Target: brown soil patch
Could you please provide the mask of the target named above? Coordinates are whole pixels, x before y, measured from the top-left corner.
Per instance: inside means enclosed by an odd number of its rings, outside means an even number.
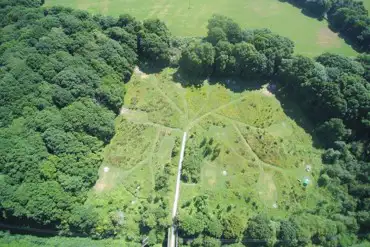
[[[338,35],[330,30],[330,29],[326,27],[320,29],[317,34],[317,39],[316,43],[321,46],[324,47],[340,47],[340,43],[339,40]]]
[[[103,181],[99,180],[98,180],[94,187],[94,190],[97,192],[102,192],[107,186]]]
[[[122,107],[120,111],[120,115],[122,115],[130,113],[130,110],[124,107]]]
[[[273,95],[265,86],[262,90],[262,94],[266,95],[264,96],[272,97]]]
[[[208,184],[212,186],[216,183],[216,180],[214,179],[208,179]]]
[[[139,69],[140,68],[136,66],[134,70],[134,73],[140,76],[140,78],[145,79],[149,77],[150,76],[146,74]]]
[[[216,176],[216,172],[214,170],[212,165],[208,166],[205,170],[203,170],[205,178],[208,184],[208,185],[212,186],[216,184],[217,180]]]
[[[96,182],[95,186],[93,188],[95,192],[102,192],[110,189],[114,186],[115,174],[113,171],[109,171],[108,173],[103,172],[101,173],[99,178]]]

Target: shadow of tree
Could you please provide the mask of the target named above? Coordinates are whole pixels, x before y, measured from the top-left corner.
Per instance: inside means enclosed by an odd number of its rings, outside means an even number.
[[[329,21],[326,17],[319,16],[311,12],[307,9],[306,9],[304,5],[299,2],[297,2],[289,0],[277,0],[283,3],[287,3],[290,4],[295,7],[300,9],[302,14],[303,14],[308,17],[313,18],[314,18],[320,21],[327,20],[328,26],[329,29],[333,32],[338,34],[340,38],[344,40],[346,44],[350,46],[356,51],[360,53],[365,52],[366,52],[366,48],[364,48],[358,45],[355,40],[345,33],[333,27]]]
[[[207,80],[207,77],[202,77],[200,78],[195,76],[189,75],[186,73],[185,73],[179,69],[173,74],[173,78],[172,78],[174,82],[179,83],[184,87],[188,87],[192,86],[197,87],[201,87],[204,83],[205,80]]]
[[[152,63],[144,62],[142,61],[138,63],[138,66],[143,73],[148,74],[155,74],[160,73],[167,67],[162,66],[158,66]]]
[[[191,86],[199,88],[203,86],[206,80],[211,85],[219,84],[236,93],[240,93],[246,91],[253,91],[262,89],[263,85],[269,84],[266,89],[275,96],[280,103],[283,110],[286,115],[297,123],[297,125],[304,129],[305,132],[312,136],[313,144],[314,148],[321,148],[323,147],[315,134],[315,126],[310,120],[307,114],[300,107],[296,102],[297,99],[292,98],[280,84],[272,80],[264,79],[256,80],[248,80],[238,77],[219,77],[215,76],[198,78],[187,74],[178,69],[173,75],[173,82],[180,83],[183,87],[187,87]]]
[[[312,138],[313,143],[313,147],[318,148],[323,148],[323,147],[315,133],[315,126],[301,107],[297,104],[295,99],[293,99],[285,92],[283,88],[280,88],[274,93],[276,97],[279,101],[284,112],[284,113],[297,123],[297,125],[304,129],[306,133],[308,133]]]
[[[234,92],[238,92],[238,93],[242,92],[246,90],[257,90],[262,88],[262,85],[266,84],[266,80],[260,81],[262,80],[248,80],[233,76],[227,77],[212,76],[206,77],[198,77],[190,75],[178,69],[173,75],[173,79],[176,83],[180,83],[184,87],[194,86],[197,87],[201,87],[206,80],[211,85],[220,84]]]
[[[266,84],[266,81],[256,80],[250,80],[244,79],[237,77],[211,77],[209,80],[209,84],[213,85],[216,84],[220,84],[234,92],[239,93],[248,90],[248,91],[261,89],[264,84]]]

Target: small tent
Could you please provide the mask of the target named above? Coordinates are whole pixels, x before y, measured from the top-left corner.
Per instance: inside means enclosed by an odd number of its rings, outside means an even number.
[[[303,181],[303,186],[306,187],[309,185],[310,181],[308,178],[305,178]]]

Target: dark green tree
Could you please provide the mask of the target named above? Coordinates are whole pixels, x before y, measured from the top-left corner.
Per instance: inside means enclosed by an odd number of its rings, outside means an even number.
[[[271,246],[271,238],[274,234],[269,220],[266,216],[260,215],[255,216],[257,217],[252,218],[248,221],[248,225],[245,234],[246,239],[247,239],[251,246]]]
[[[297,234],[298,226],[292,222],[288,220],[286,220],[280,222],[280,227],[278,237],[278,241],[280,246],[284,246],[291,247],[299,246],[298,236]]]
[[[344,140],[350,135],[350,131],[346,128],[341,119],[333,118],[320,125],[316,130],[317,134],[323,142],[327,147],[332,147],[334,144],[334,142]]]
[[[242,41],[242,31],[239,25],[231,19],[227,17],[220,15],[213,15],[209,21],[208,20],[208,25],[207,27],[210,32],[215,32],[210,30],[217,28],[221,29],[226,35],[227,39],[229,42],[234,44]]]
[[[186,72],[187,72],[191,75],[198,76],[206,76],[212,74],[212,67],[214,62],[215,52],[214,48],[210,43],[196,42],[192,42],[188,47],[183,50],[179,63],[181,68]]]
[[[223,224],[222,222],[224,229],[223,236],[228,239],[236,239],[240,238],[245,228],[244,224],[239,216],[234,213],[230,213],[223,218]]]

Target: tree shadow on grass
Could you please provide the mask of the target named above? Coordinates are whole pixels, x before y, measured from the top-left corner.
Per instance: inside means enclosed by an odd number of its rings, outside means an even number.
[[[366,53],[366,50],[360,46],[348,36],[344,33],[343,33],[328,22],[328,28],[333,32],[339,35],[337,36],[342,39],[348,45],[357,52],[360,53]]]
[[[283,110],[286,115],[294,121],[307,133],[312,137],[313,147],[318,148],[322,148],[322,146],[314,131],[315,127],[308,117],[296,102],[298,100],[292,98],[285,92],[283,88],[278,89],[280,85],[275,83],[270,80],[266,79],[256,80],[249,80],[243,79],[239,77],[221,77],[213,76],[209,78],[205,77],[199,78],[187,74],[179,70],[177,70],[173,75],[173,81],[180,84],[184,87],[188,87],[193,86],[198,88],[202,87],[206,79],[210,85],[214,85],[218,84],[221,85],[235,93],[240,93],[246,91],[251,91],[260,90],[262,86],[268,84],[267,89],[270,93],[274,95],[280,103]]]
[[[244,91],[252,91],[261,89],[264,84],[266,84],[266,81],[252,80],[242,79],[238,77],[211,77],[209,80],[209,84],[212,85],[218,84],[222,85],[226,88],[227,88],[236,93],[240,93]]]
[[[202,86],[203,86],[205,80],[207,80],[207,77],[198,77],[185,73],[179,69],[173,74],[172,78],[175,83],[179,83],[184,87],[191,87],[191,86],[199,88]]]
[[[139,62],[137,66],[138,66],[143,73],[148,74],[155,74],[160,73],[167,67],[159,66],[158,66],[154,64],[146,62]]]
[[[333,32],[338,34],[339,38],[343,39],[347,45],[351,46],[352,49],[359,53],[367,52],[366,51],[366,46],[365,48],[360,46],[352,36],[352,38],[339,30],[332,26],[327,17],[321,17],[305,8],[305,6],[299,2],[297,2],[286,0],[279,0],[280,2],[285,3],[291,4],[293,6],[301,10],[301,13],[306,16],[312,18],[316,19],[320,21],[326,20],[328,24],[328,28]]]
[[[225,77],[211,76],[207,77],[205,76],[201,77],[197,77],[184,72],[179,69],[173,75],[173,81],[180,84],[184,87],[194,86],[195,87],[199,87],[203,86],[206,81],[211,85],[219,84],[229,89],[234,92],[239,93],[248,90],[257,90],[261,89],[263,84],[266,84],[265,80],[262,82],[258,80],[250,80],[242,79],[238,77]]]
[[[282,89],[278,90],[277,89],[274,93],[276,97],[280,103],[283,110],[286,115],[297,123],[297,125],[304,129],[305,132],[309,134],[312,138],[313,143],[313,147],[317,148],[321,148],[323,147],[315,133],[315,128],[314,124],[310,121],[308,117],[300,107],[295,101],[297,101],[288,96],[288,94]]]

